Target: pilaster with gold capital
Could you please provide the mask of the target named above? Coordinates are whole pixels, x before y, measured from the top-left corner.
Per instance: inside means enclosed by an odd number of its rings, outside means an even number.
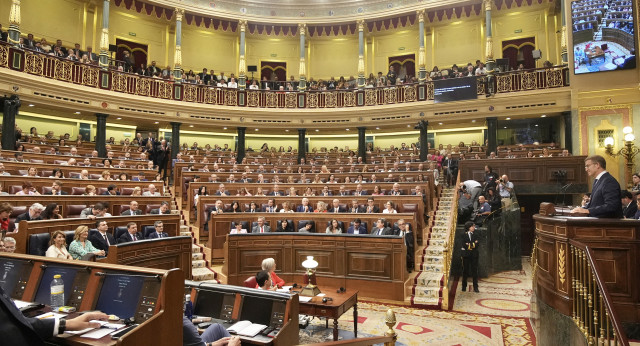
[[[19,45],[20,34],[21,14],[21,4],[20,0],[12,0],[10,11],[9,25],[8,34],[8,42],[15,46]]]

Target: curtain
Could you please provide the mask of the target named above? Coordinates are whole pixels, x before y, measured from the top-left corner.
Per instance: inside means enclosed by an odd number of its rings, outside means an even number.
[[[407,79],[415,76],[416,69],[415,62],[415,54],[406,54],[408,55],[394,56],[388,58],[389,66],[393,66],[395,71],[399,77],[406,80]]]
[[[147,45],[140,44],[133,42],[117,38],[116,41],[117,50],[116,53],[116,60],[122,61],[123,57],[123,53],[126,49],[130,52],[135,64],[134,71],[140,68],[141,64],[147,64],[148,49]]]
[[[502,41],[502,58],[509,58],[509,64],[512,69],[517,69],[518,64],[522,63],[525,69],[532,69],[536,67],[535,60],[531,52],[536,49],[535,44],[535,37],[528,37],[519,39]]]
[[[273,75],[277,76],[278,81],[281,82],[286,81],[287,79],[286,62],[277,62],[261,61],[261,71],[260,80],[264,77],[271,81]]]

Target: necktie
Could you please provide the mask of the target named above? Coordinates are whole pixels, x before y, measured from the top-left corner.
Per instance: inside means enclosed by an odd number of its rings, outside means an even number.
[[[469,233],[469,240],[472,241],[472,233]]]
[[[133,241],[137,241],[137,238],[134,234],[133,237]]]
[[[593,185],[593,187],[594,189],[597,184],[599,179],[595,179]]]
[[[110,245],[107,237],[106,234],[103,234],[103,236],[107,245],[109,246]]]
[[[337,213],[338,213],[338,207],[337,209],[336,207],[334,212]]]
[[[261,225],[260,233],[264,233],[264,230],[262,226]]]

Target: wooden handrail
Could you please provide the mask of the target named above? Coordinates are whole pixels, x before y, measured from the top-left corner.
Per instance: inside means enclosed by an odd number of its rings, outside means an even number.
[[[572,254],[571,258],[572,288],[574,293],[573,314],[574,321],[584,334],[589,344],[610,345],[612,340],[614,345],[630,345],[613,305],[609,292],[596,264],[594,255],[591,247],[575,240],[570,240]],[[577,261],[586,260],[587,266],[582,268],[578,267]],[[577,295],[582,296],[582,300],[586,300],[588,304],[580,305],[580,299]],[[609,321],[614,329],[609,331]],[[611,341],[610,332],[614,333]],[[605,320],[608,326],[603,326]],[[601,311],[604,306],[605,311]],[[598,329],[598,320],[600,325]]]
[[[366,346],[385,343],[394,342],[393,337],[389,336],[379,336],[375,337],[361,338],[356,339],[344,340],[327,342],[308,344],[304,344],[304,346],[335,346],[339,345],[358,346]]]
[[[457,190],[454,194],[453,202],[450,211],[451,215],[450,218],[449,231],[448,229],[449,234],[447,243],[444,249],[444,284],[442,309],[449,309],[449,282],[450,270],[453,256],[456,230],[458,213],[458,205]],[[460,172],[458,172],[456,183],[456,187],[460,185]]]

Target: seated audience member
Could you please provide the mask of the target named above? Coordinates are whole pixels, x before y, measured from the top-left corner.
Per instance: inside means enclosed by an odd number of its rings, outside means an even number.
[[[272,280],[270,274],[266,271],[265,270],[258,272],[256,275],[256,283],[257,281],[256,287],[257,289],[268,290],[274,290],[278,287],[272,285]]]
[[[33,185],[29,182],[26,182],[22,184],[22,190],[18,191],[15,195],[40,195],[40,194]]]
[[[276,263],[274,259],[272,258],[267,258],[262,261],[262,262],[261,266],[262,270],[267,272],[270,276],[272,283],[274,287],[280,288],[285,285],[285,281],[277,276],[275,272],[276,268]]]
[[[314,211],[314,213],[326,213],[327,211],[327,207],[326,203],[322,201],[318,201],[316,207]]]
[[[367,205],[365,209],[365,212],[368,213],[380,213],[380,212],[379,208],[375,205],[374,204],[374,199],[372,198],[368,198],[367,201]]]
[[[269,198],[271,199],[268,199],[267,204],[266,206],[262,207],[262,212],[273,213],[277,211],[277,204],[276,204],[274,199],[273,198]]]
[[[325,233],[338,234],[344,233],[343,232],[343,231],[340,227],[338,222],[336,219],[332,219],[330,224],[331,225],[327,227]]]
[[[304,226],[299,228],[298,231],[298,232],[305,233],[312,233],[313,231],[313,224],[310,222],[309,222],[304,225]]]
[[[12,175],[10,173],[5,171],[5,168],[4,163],[0,162],[0,176],[8,176]]]
[[[3,202],[1,203],[0,204],[0,232],[3,236],[9,229],[9,218],[13,210],[13,208],[10,203]],[[2,237],[1,235],[0,238]]]
[[[243,229],[242,227],[242,223],[240,221],[236,221],[235,228],[233,228],[230,232],[230,234],[245,234],[247,233],[247,229]]]
[[[342,213],[346,212],[346,209],[344,207],[340,206],[340,202],[339,199],[334,199],[333,198],[331,210],[330,208],[328,212],[331,213]]]
[[[41,214],[44,210],[45,208],[42,204],[38,203],[33,203],[30,207],[26,212],[17,216],[14,223],[17,225],[21,221],[26,221],[41,220]]]
[[[89,238],[89,240],[94,247],[100,250],[104,250],[105,256],[108,255],[109,247],[111,245],[116,245],[116,241],[112,235],[108,231],[108,226],[107,221],[101,220],[96,222],[96,227],[98,232],[93,234]]]
[[[139,172],[137,176],[133,176],[131,179],[131,181],[147,181],[147,179],[145,177],[144,172]]]
[[[242,211],[240,205],[238,201],[232,201],[230,209],[231,214],[232,213],[241,213]]]
[[[278,226],[277,224],[276,232],[293,232],[293,225],[289,223],[286,219],[284,219],[279,221],[278,222]]]
[[[93,220],[94,220],[98,217],[104,217],[107,212],[107,210],[104,204],[102,203],[97,203],[92,207],[90,207],[83,209],[80,215],[80,218],[87,218]]]
[[[411,230],[411,226],[408,222],[407,224],[404,219],[399,219],[395,225],[393,227],[393,234],[397,236],[403,236],[408,232]]]
[[[202,346],[200,345],[208,346],[241,346],[241,339],[237,336],[231,336],[224,326],[217,323],[211,324],[201,335],[196,326],[185,316],[183,316],[183,346]]]
[[[117,191],[117,186],[114,184],[109,184],[106,191],[102,193],[102,195],[109,196],[121,195],[120,194],[120,193],[121,192]]]
[[[167,233],[162,230],[164,230],[164,226],[162,221],[156,221],[154,222],[155,232],[150,233],[147,239],[165,238],[169,237]]]
[[[44,194],[46,195],[67,195],[69,194],[65,191],[62,191],[62,182],[58,180],[56,180],[52,183],[51,192],[48,192]]]
[[[393,214],[397,213],[397,212],[394,207],[393,202],[389,201],[388,200],[385,204],[385,208],[383,211],[383,213],[388,213]]]
[[[66,244],[66,238],[64,234],[60,231],[54,231],[51,236],[50,245],[45,254],[46,257],[56,258],[63,259],[73,259],[72,255],[67,251]]]
[[[475,223],[478,225],[482,225],[482,224],[487,217],[491,214],[491,208],[490,204],[486,201],[485,197],[481,195],[478,199],[478,208],[476,212]]]
[[[252,233],[266,233],[271,232],[271,229],[269,225],[265,224],[265,218],[261,216],[259,216],[257,221],[257,225],[252,228]]]
[[[215,194],[217,196],[229,196],[229,192],[225,190],[225,185],[223,184],[219,184],[218,189]]]
[[[302,205],[298,206],[296,210],[296,212],[313,212],[313,208],[309,203],[309,199],[305,197],[302,200]]]
[[[627,190],[621,190],[621,200],[623,211],[623,217],[626,219],[633,219],[635,215],[638,210],[637,204],[631,192]]]
[[[143,192],[143,196],[161,196],[160,192],[157,191],[155,185],[153,184],[149,184],[148,189],[148,191]]]
[[[255,202],[251,202],[249,208],[245,210],[245,212],[252,213],[260,212],[259,208],[258,208],[256,203]]]
[[[633,218],[636,219],[640,219],[640,195],[636,195],[634,198],[634,199],[636,202],[636,206],[638,210],[636,212]],[[5,248],[6,246],[6,239],[5,241]]]
[[[385,226],[386,219],[378,219],[376,222],[376,226],[372,228],[371,235],[393,235],[393,230],[389,227]]]
[[[141,240],[145,239],[144,238],[142,233],[138,232],[137,228],[137,224],[134,222],[129,222],[127,225],[127,232],[126,232],[120,236],[117,240],[118,244],[123,243]]]
[[[289,206],[289,202],[286,201],[282,203],[282,209],[280,209],[280,213],[293,213],[294,211]]]
[[[47,206],[41,214],[41,216],[42,220],[61,219],[63,218],[61,214],[60,213],[60,208],[58,204],[56,203],[51,203],[47,205]]]
[[[171,212],[169,204],[167,201],[163,201],[160,206],[159,208],[153,209],[151,210],[149,214],[171,214]]]
[[[360,207],[360,206],[357,199],[353,199],[352,202],[351,206],[347,209],[347,212],[352,213],[364,213],[365,210],[364,207]]]
[[[142,211],[143,210],[139,209],[139,205],[137,201],[131,201],[129,207],[129,209],[125,211],[120,215],[124,216],[141,215],[142,215]]]
[[[97,190],[95,186],[93,185],[87,185],[85,188],[85,193],[82,195],[89,196],[93,196],[97,195],[96,192]]]
[[[4,244],[4,252],[10,253],[14,253],[16,248],[16,240],[12,237],[6,237],[3,239],[2,240]]]
[[[348,228],[347,233],[350,234],[367,234],[367,231],[365,226],[364,226],[359,218],[358,218],[353,221],[353,225]]]

